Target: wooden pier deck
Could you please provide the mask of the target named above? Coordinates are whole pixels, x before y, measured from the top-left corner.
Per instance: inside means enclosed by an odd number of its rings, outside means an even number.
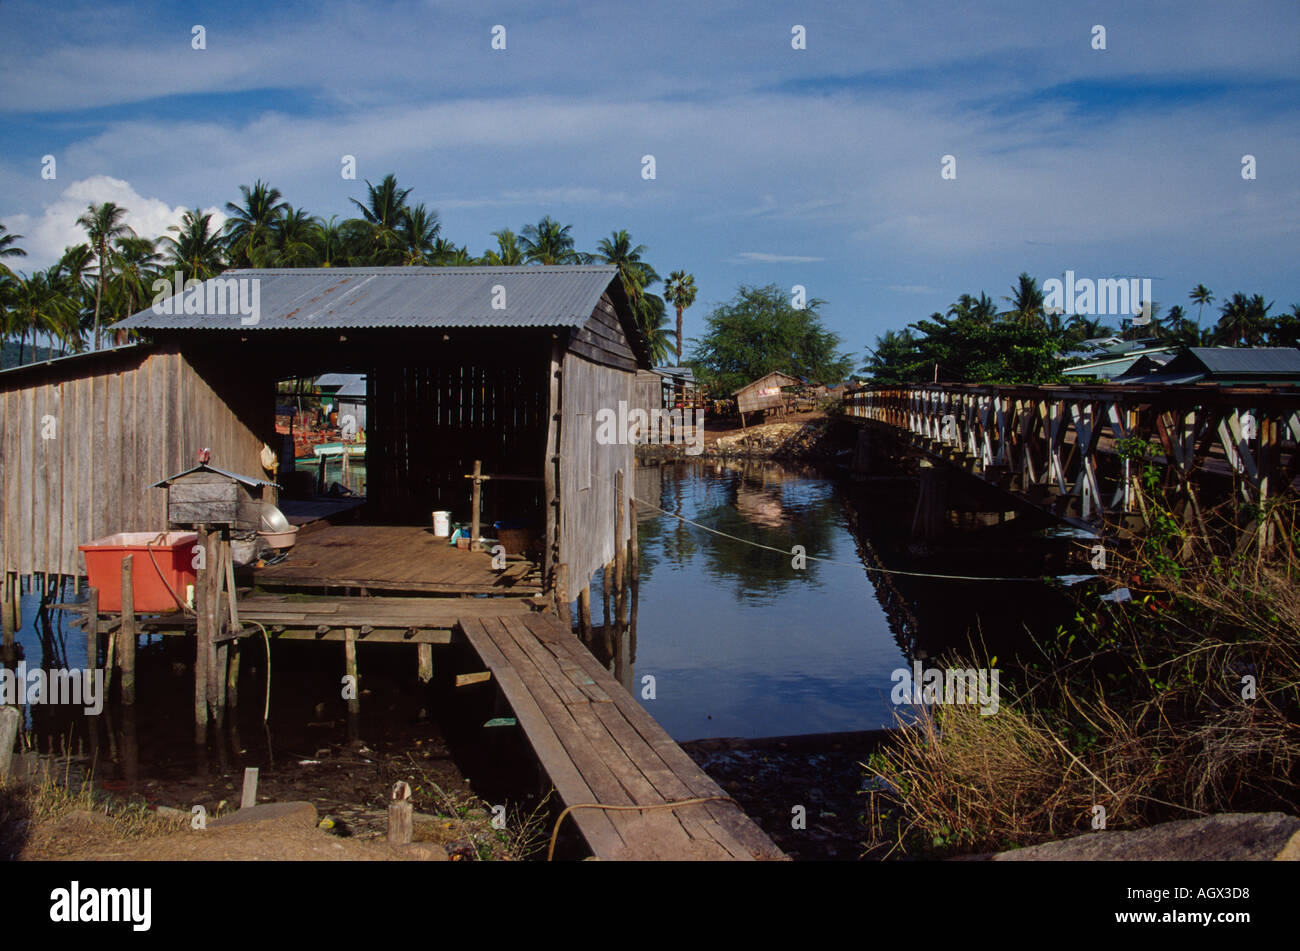
[[[536,563],[512,556],[504,570],[493,569],[491,553],[463,551],[447,544],[447,539],[434,536],[431,529],[415,526],[384,526],[357,524],[319,524],[303,530],[285,561],[250,571],[253,584],[259,587],[342,588],[436,594],[530,596],[541,592]]]
[[[461,618],[458,628],[486,664],[565,805],[652,806],[647,809],[575,808],[565,822],[574,821],[596,858],[626,860],[728,860],[785,859],[784,855],[733,801],[670,805],[681,801],[726,795],[602,666],[554,614]]]

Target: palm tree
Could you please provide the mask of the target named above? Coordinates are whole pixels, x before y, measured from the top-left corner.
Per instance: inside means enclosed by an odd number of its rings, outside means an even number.
[[[1202,311],[1204,306],[1208,304],[1212,304],[1215,298],[1211,291],[1203,284],[1198,283],[1196,287],[1192,289],[1189,294],[1189,298],[1198,304],[1198,311],[1196,323],[1198,332],[1200,328]]]
[[[161,240],[165,246],[166,259],[169,266],[181,271],[185,279],[206,280],[219,274],[224,268],[222,257],[222,237],[211,226],[212,215],[197,209],[184,211],[180,224],[170,226],[168,230],[175,232],[175,236],[164,236]],[[175,288],[174,292],[179,293],[182,288]]]
[[[98,271],[94,253],[87,243],[67,247],[54,270],[60,277],[65,293],[78,309],[75,338],[72,342],[74,349],[80,351],[83,346],[83,338],[89,335],[93,328],[94,292]]]
[[[654,294],[647,293],[640,296],[634,311],[637,323],[647,342],[653,364],[662,365],[671,355],[670,337],[671,333],[667,328],[667,309],[664,299]]]
[[[629,233],[625,230],[618,230],[599,242],[595,258],[603,263],[618,267],[625,291],[630,298],[637,296],[653,284],[659,281],[660,277],[649,264],[642,259],[642,254],[648,250],[644,245],[633,245]]]
[[[326,222],[316,218],[312,229],[311,240],[321,267],[331,267],[340,255],[346,262],[344,223],[338,223],[336,214]]]
[[[1219,344],[1226,344],[1230,346],[1245,346],[1249,335],[1249,300],[1244,293],[1236,292],[1230,299],[1223,301],[1220,310],[1221,316],[1216,326],[1216,339]]]
[[[484,264],[495,266],[516,266],[525,264],[524,251],[520,246],[518,237],[509,228],[491,234],[497,241],[497,249],[485,251],[481,259]]]
[[[0,275],[6,275],[13,276],[13,272],[3,263],[5,258],[26,256],[26,251],[15,243],[24,236],[22,235],[9,233],[4,225],[0,223]]]
[[[1071,317],[1068,323],[1072,342],[1079,343],[1085,340],[1094,339],[1110,336],[1114,332],[1112,328],[1105,324],[1102,318],[1090,318],[1086,316],[1076,314]]]
[[[693,275],[681,270],[671,272],[665,286],[665,297],[676,308],[676,342],[677,364],[681,366],[683,358],[683,312],[694,303],[697,293]]]
[[[33,355],[38,331],[67,343],[75,333],[76,307],[65,294],[63,283],[55,267],[18,281],[11,291],[10,332],[17,332],[19,339],[19,364],[23,363],[23,343],[28,330],[32,335]]]
[[[1014,318],[1027,328],[1036,323],[1042,324],[1044,316],[1044,295],[1036,280],[1026,272],[1022,272],[1018,278],[1017,284],[1012,286],[1012,296],[1005,298],[1012,306],[1007,316]]]
[[[155,240],[134,236],[118,238],[114,250],[115,271],[109,291],[116,300],[112,309],[114,321],[128,317],[142,309],[144,302],[151,299],[153,282],[158,275],[164,257],[158,252]]]
[[[251,189],[245,185],[240,186],[242,197],[241,203],[227,202],[226,209],[229,215],[224,227],[227,244],[226,252],[231,265],[237,267],[249,267],[266,266],[266,253],[270,249],[273,225],[289,207],[281,198],[281,192],[258,179]]]
[[[997,316],[997,308],[995,302],[982,291],[978,299],[969,294],[963,293],[955,304],[948,311],[948,316],[971,320],[983,326],[989,326]]]
[[[440,266],[463,267],[473,266],[476,262],[466,246],[459,246],[452,242],[440,237],[434,243],[432,251],[433,264]]]
[[[284,210],[271,225],[269,248],[274,252],[273,267],[314,267],[320,260],[315,242],[318,220],[303,208],[295,209],[287,205]]]
[[[431,213],[422,203],[412,207],[403,207],[397,229],[406,265],[425,265],[437,260],[435,253],[435,246],[440,244],[441,225],[436,211]],[[443,254],[448,253],[444,245],[441,250]]]
[[[399,188],[395,175],[390,172],[377,187],[366,180],[367,194],[365,204],[355,199],[349,199],[361,212],[364,220],[368,226],[369,235],[367,251],[368,263],[379,265],[399,263],[403,256],[402,239],[397,230],[402,221],[406,205],[406,199],[412,188]]]
[[[122,222],[128,211],[112,202],[106,202],[97,206],[92,202],[86,211],[76,222],[87,231],[90,244],[97,256],[99,265],[92,336],[95,350],[100,348],[99,324],[102,298],[107,280],[109,249],[113,241],[120,237],[134,235],[134,231]]]
[[[547,265],[572,264],[586,263],[590,256],[574,250],[574,240],[570,233],[573,225],[561,225],[548,215],[544,217],[535,225],[531,224],[524,227],[519,241],[527,262]]]

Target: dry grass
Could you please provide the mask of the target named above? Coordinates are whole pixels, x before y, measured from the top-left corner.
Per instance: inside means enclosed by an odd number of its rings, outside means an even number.
[[[0,855],[11,861],[27,851],[49,857],[59,852],[64,833],[75,827],[79,841],[94,838],[104,841],[128,841],[166,835],[186,827],[189,818],[158,816],[142,802],[126,801],[95,790],[89,779],[72,780],[69,765],[65,760],[62,775],[46,773],[40,781],[29,785],[11,784],[0,787]]]
[[[897,743],[864,765],[876,781],[873,809],[894,813],[895,850],[950,853],[1000,850],[1094,829],[1095,806],[1105,808],[1105,828],[1133,827],[1216,812],[1273,809],[1294,813],[1300,800],[1300,567],[1294,506],[1273,509],[1276,546],[1265,556],[1256,545],[1233,546],[1236,533],[1221,529],[1245,521],[1237,511],[1200,514],[1194,538],[1180,531],[1153,532],[1134,553],[1113,556],[1108,575],[1132,591],[1133,601],[1099,608],[1094,600],[1081,603],[1078,628],[1041,647],[1045,663],[1008,690],[1005,677],[999,713],[983,717],[975,706],[934,706],[899,733]],[[1143,500],[1152,516],[1169,515],[1154,496]],[[1183,523],[1167,516],[1164,527]]]

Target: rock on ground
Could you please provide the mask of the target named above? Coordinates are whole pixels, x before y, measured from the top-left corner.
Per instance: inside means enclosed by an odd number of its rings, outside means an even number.
[[[1066,839],[995,854],[990,857],[993,861],[1065,860],[1070,861],[1241,861],[1300,860],[1300,818],[1277,812],[1264,813],[1232,813],[1163,823],[1143,829],[1092,832]]]

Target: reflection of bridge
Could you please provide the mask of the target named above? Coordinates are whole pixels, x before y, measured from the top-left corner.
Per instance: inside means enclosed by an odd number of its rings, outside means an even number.
[[[1067,521],[1092,526],[1106,519],[1132,524],[1140,522],[1141,496],[1135,490],[1138,467],[1117,450],[1118,441],[1134,437],[1154,441],[1159,448],[1154,461],[1163,467],[1165,488],[1172,490],[1180,506],[1199,513],[1199,492],[1212,485],[1217,494],[1257,504],[1282,494],[1300,474],[1300,387],[1138,386],[1033,386],[954,384],[866,387],[843,395],[844,417],[863,426],[857,459],[867,460],[873,433],[886,432],[932,459],[942,460]],[[942,490],[928,493],[942,506]],[[928,494],[923,474],[922,503]],[[928,518],[918,510],[920,525]]]

